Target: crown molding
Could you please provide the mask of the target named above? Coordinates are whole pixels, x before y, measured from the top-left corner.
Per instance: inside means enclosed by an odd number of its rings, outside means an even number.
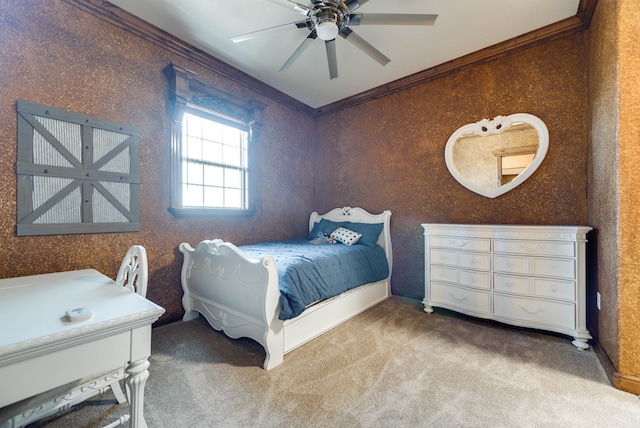
[[[522,35],[436,66],[336,102],[316,109],[314,113],[318,116],[332,113],[398,92],[457,72],[461,70],[473,67],[535,46],[556,39],[587,29],[589,25],[598,0],[581,0],[576,15]]]
[[[215,72],[249,89],[301,112],[311,115],[315,112],[313,108],[258,80],[217,58],[197,48],[154,26],[105,0],[62,0],[122,29],[171,52],[191,62],[195,63]]]
[[[387,96],[465,69],[485,63],[534,46],[578,32],[586,30],[589,26],[598,0],[580,0],[577,15],[539,29],[450,61],[316,109],[309,106],[256,79],[228,64],[119,8],[105,0],[63,0],[112,24],[184,58],[205,67],[254,91],[303,113],[316,117],[337,112],[363,103]]]

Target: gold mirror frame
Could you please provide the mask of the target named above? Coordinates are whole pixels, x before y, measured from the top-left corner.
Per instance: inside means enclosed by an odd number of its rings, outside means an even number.
[[[454,178],[466,188],[485,197],[494,198],[511,190],[521,184],[535,172],[542,162],[548,150],[549,136],[548,129],[542,120],[533,115],[525,113],[517,113],[507,116],[498,116],[491,120],[484,119],[476,123],[468,124],[461,127],[452,134],[445,147],[445,159],[447,167]],[[471,179],[459,170],[455,161],[455,147],[461,138],[472,137],[487,137],[495,135],[507,135],[506,132],[527,125],[531,127],[537,132],[538,138],[537,145],[530,143],[514,147],[505,144],[504,147],[487,147],[485,154],[495,155],[495,173],[496,187],[490,186]],[[503,172],[498,173],[498,168],[502,169],[503,160],[505,156],[514,156],[531,159],[528,166],[519,168],[515,167],[509,171],[512,177],[505,182],[502,178]],[[478,142],[482,143],[482,138],[477,138]],[[479,146],[479,150],[484,151]]]

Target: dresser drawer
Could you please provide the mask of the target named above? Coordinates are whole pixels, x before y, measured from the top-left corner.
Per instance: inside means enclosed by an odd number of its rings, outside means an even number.
[[[571,303],[545,300],[523,297],[504,295],[500,293],[494,293],[494,313],[496,317],[505,318],[512,320],[518,321],[531,326],[552,326],[564,329],[575,329],[575,305]]]
[[[454,267],[443,266],[437,265],[430,265],[430,275],[432,281],[442,281],[454,283],[458,283],[458,269]]]
[[[463,285],[467,286],[490,289],[491,287],[491,276],[490,272],[485,272],[465,270],[461,269],[459,272],[459,283]]]
[[[491,294],[489,290],[483,290],[469,289],[452,285],[432,282],[430,291],[431,304],[442,304],[443,306],[452,307],[467,311],[484,314],[491,314]]]
[[[498,253],[511,253],[516,254],[539,255],[569,257],[575,257],[575,247],[573,242],[542,241],[526,240],[510,240],[494,239],[494,251]]]
[[[490,251],[490,238],[464,238],[444,236],[431,236],[431,247],[451,248],[475,251]]]
[[[575,269],[575,260],[571,259],[566,259],[543,257],[510,256],[499,254],[494,254],[494,270],[508,273],[540,275],[563,278],[574,279],[576,274]]]
[[[523,274],[529,274],[531,269],[530,268],[530,258],[522,256],[521,257],[515,256],[509,256],[494,254],[494,270],[496,271],[512,273]]]
[[[490,270],[491,262],[491,258],[490,254],[486,253],[459,252],[459,266],[473,269]]]
[[[532,258],[532,273],[535,275],[540,275],[574,279],[576,275],[575,268],[575,261],[568,259],[540,258]]]
[[[458,265],[458,255],[456,250],[430,249],[430,263],[434,264],[438,264],[456,266]]]
[[[501,291],[513,293],[524,294],[531,294],[530,283],[530,278],[526,277],[514,276],[499,274],[494,274],[494,289],[497,291]]]
[[[574,281],[564,281],[552,279],[535,278],[534,281],[533,294],[539,296],[576,301],[576,285]]]
[[[474,271],[454,268],[454,267],[435,265],[430,265],[430,276],[432,281],[439,281],[462,285],[466,286],[490,289],[491,285],[491,277],[489,272]]]

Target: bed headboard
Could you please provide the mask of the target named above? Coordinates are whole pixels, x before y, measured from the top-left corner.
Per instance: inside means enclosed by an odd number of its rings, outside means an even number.
[[[386,210],[379,214],[372,214],[361,208],[344,207],[342,208],[336,208],[326,213],[321,215],[316,212],[311,213],[309,221],[309,232],[313,229],[314,224],[323,218],[335,222],[341,222],[346,221],[362,223],[383,223],[383,228],[378,238],[377,244],[381,246],[385,251],[388,262],[390,274],[392,266],[392,251],[390,231],[390,224],[391,210]]]

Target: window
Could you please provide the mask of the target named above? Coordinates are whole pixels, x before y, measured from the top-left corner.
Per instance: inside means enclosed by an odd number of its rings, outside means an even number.
[[[254,100],[246,100],[224,92],[195,78],[195,73],[170,63],[164,70],[170,84],[170,99],[172,156],[171,169],[171,205],[168,210],[176,217],[231,216],[249,216],[256,212],[257,188],[258,177],[255,165],[255,145],[262,125],[260,121],[264,105]]]
[[[182,207],[233,209],[247,210],[249,206],[248,132],[233,126],[221,123],[212,118],[203,116],[196,113],[186,112],[182,124]]]

